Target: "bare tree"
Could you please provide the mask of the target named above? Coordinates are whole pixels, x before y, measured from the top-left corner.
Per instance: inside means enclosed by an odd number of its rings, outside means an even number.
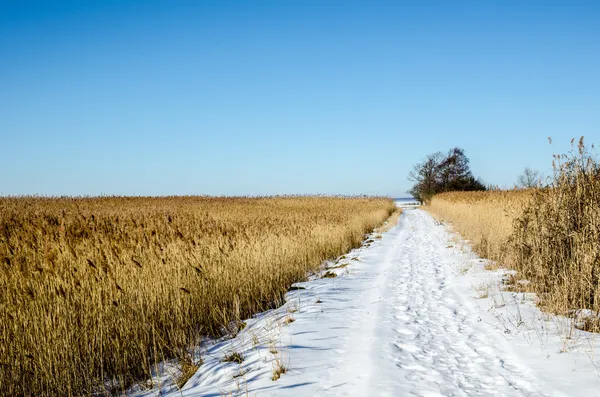
[[[539,187],[542,182],[542,175],[538,170],[526,167],[521,175],[518,176],[516,186],[519,188],[525,189]]]
[[[409,174],[408,179],[415,183],[414,187],[408,192],[414,197],[421,201],[427,200],[435,193],[438,181],[438,175],[440,163],[444,160],[444,156],[440,151],[427,156],[423,162],[415,165]]]
[[[472,177],[469,165],[469,159],[467,158],[463,149],[456,147],[449,151],[446,157],[439,165],[438,192],[449,191],[464,190],[461,185],[468,185],[473,178]]]

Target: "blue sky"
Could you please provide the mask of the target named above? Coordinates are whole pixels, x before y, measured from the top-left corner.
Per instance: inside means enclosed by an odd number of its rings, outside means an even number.
[[[510,186],[526,165],[549,173],[553,153],[568,150],[570,138],[585,135],[588,141],[600,144],[600,2],[506,1],[440,2],[418,1],[69,1],[0,1],[0,194],[89,195],[107,194],[138,195],[195,194],[223,195],[316,193],[333,194],[375,194],[403,196],[411,184],[405,179],[412,165],[431,152],[458,146],[465,148],[475,174],[490,184]]]

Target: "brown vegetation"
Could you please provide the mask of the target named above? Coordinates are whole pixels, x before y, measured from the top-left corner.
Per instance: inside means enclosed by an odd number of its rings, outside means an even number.
[[[249,198],[212,198],[190,197],[140,198],[113,197],[98,198],[0,198],[0,391],[1,395],[106,395],[110,390],[119,391],[137,379],[147,378],[153,365],[171,356],[189,360],[188,349],[206,335],[221,335],[230,325],[279,302],[292,283],[302,280],[309,271],[317,269],[325,259],[335,257],[360,244],[365,234],[383,222],[395,209],[393,201],[376,198],[319,198],[315,197]]]
[[[528,286],[541,298],[540,303],[549,311],[564,314],[571,313],[575,309],[590,309],[596,313],[600,313],[600,162],[586,149],[582,138],[569,154],[554,156],[554,175],[549,186],[544,188],[515,191],[500,191],[465,193],[446,193],[434,197],[428,210],[441,219],[448,220],[458,232],[471,241],[474,250],[483,257],[489,258],[516,270],[517,278],[529,280]]]
[[[544,304],[551,310],[563,313],[571,309],[591,309],[598,314],[600,309],[600,164],[585,148],[582,138],[575,150],[566,155],[555,156],[554,164],[555,172],[553,185],[547,189],[536,191],[530,204],[516,221],[512,244],[515,250],[517,269],[524,278],[530,280],[544,299]]]
[[[445,193],[434,196],[429,205],[424,208],[441,220],[450,222],[454,230],[458,232],[469,241],[474,250],[481,256],[505,264],[514,264],[514,251],[508,246],[508,242],[514,230],[515,219],[522,213],[524,206],[532,199],[533,191],[529,190],[517,190],[505,191],[495,190],[480,192],[455,192]]]

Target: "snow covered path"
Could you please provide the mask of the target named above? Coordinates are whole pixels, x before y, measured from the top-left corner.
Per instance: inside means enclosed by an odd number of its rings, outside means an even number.
[[[453,291],[451,283],[452,275],[444,239],[435,232],[434,220],[422,210],[406,210],[398,226],[377,245],[359,256],[363,265],[354,280],[339,280],[338,297],[328,305],[325,300],[321,322],[317,320],[307,337],[300,338],[307,351],[298,357],[309,376],[300,367],[296,375],[303,387],[275,391],[271,395],[370,396],[499,396],[536,396],[553,395],[543,391],[542,386],[521,366],[504,341],[479,321],[478,310],[472,310],[459,294]],[[318,354],[319,359],[316,363],[310,349],[322,345],[321,340],[324,335],[331,343],[327,351]],[[317,363],[322,363],[322,371],[309,368]],[[281,380],[291,380],[295,377],[293,373]],[[296,341],[301,333],[297,332],[291,339]],[[296,358],[292,356],[291,368]]]
[[[483,261],[454,247],[452,236],[427,213],[418,209],[406,209],[397,225],[367,247],[360,248],[330,267],[339,277],[321,278],[298,284],[296,289],[288,293],[287,302],[283,307],[248,320],[247,326],[235,339],[218,343],[203,352],[204,363],[181,391],[173,391],[172,396],[205,396],[238,395],[261,396],[539,396],[596,395],[600,383],[591,362],[580,353],[559,354],[560,337],[551,333],[549,325],[525,327],[519,317],[512,334],[505,324],[511,322],[511,304],[495,305],[499,312],[491,313],[489,308],[493,298],[475,299],[476,292],[461,269],[477,264],[483,272]],[[222,357],[233,351],[243,352],[243,364],[224,363]],[[273,370],[282,364],[288,369],[277,381],[272,381]],[[517,304],[516,311],[538,315],[539,311],[529,303],[530,310]]]

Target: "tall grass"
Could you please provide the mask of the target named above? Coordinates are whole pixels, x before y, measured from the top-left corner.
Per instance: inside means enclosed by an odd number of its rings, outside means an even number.
[[[237,198],[168,197],[164,198],[27,198],[0,198],[0,394],[47,396],[103,395],[122,390],[134,380],[149,377],[152,365],[169,357],[187,358],[188,348],[205,336],[221,335],[227,326],[277,303],[292,283],[303,279],[308,271],[316,269],[325,259],[339,255],[360,244],[365,234],[384,221],[396,208],[391,200],[375,198],[319,198],[315,197]]]
[[[554,156],[554,176],[552,184],[549,188],[536,191],[530,204],[516,220],[513,238],[513,245],[516,255],[516,268],[524,278],[531,280],[536,289],[544,298],[546,307],[562,314],[572,309],[591,309],[598,313],[600,306],[600,165],[594,156],[585,146],[582,137],[577,146],[568,154]]]
[[[508,191],[494,190],[482,192],[453,192],[445,193],[434,196],[429,205],[425,208],[435,216],[440,219],[450,222],[453,228],[469,241],[474,250],[481,256],[505,264],[514,262],[514,250],[510,248],[509,241],[514,231],[514,221],[522,212],[533,196],[533,190],[512,190]]]
[[[449,193],[435,196],[428,208],[434,215],[451,223],[457,231],[472,242],[474,250],[484,257],[492,259],[516,270],[519,277],[529,280],[532,290],[537,292],[543,306],[549,311],[565,314],[574,309],[590,309],[600,312],[600,165],[593,152],[587,149],[582,138],[569,153],[555,156],[553,164],[554,173],[548,186],[544,188],[518,191],[497,191],[470,193]]]

